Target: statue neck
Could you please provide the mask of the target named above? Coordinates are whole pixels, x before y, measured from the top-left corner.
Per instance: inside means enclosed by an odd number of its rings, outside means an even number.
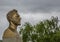
[[[9,25],[9,28],[15,31],[16,29],[17,31],[17,25],[15,25],[15,24],[11,22]]]

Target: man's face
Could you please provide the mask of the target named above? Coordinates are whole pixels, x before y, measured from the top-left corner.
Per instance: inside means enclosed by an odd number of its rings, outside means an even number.
[[[19,13],[15,13],[12,17],[13,22],[12,20],[12,22],[16,25],[20,25],[21,19],[19,15],[17,14]]]

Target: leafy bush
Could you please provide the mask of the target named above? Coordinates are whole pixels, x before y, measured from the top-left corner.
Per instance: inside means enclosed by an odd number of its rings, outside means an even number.
[[[58,24],[59,20],[58,22],[58,17],[53,17],[49,20],[47,20],[41,21],[35,25],[33,26],[29,23],[25,23],[25,24],[20,31],[20,34],[22,34],[23,40],[23,42],[60,42],[60,26]]]

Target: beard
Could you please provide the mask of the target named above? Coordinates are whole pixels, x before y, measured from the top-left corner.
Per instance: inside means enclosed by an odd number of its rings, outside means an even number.
[[[20,21],[16,20],[11,21],[16,25],[21,25]]]

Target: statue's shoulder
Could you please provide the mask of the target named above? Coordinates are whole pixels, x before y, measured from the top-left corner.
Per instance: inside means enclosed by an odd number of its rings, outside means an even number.
[[[6,37],[9,31],[8,27],[4,32],[3,35],[3,37]]]
[[[11,32],[10,31],[8,27],[4,32],[4,34]]]
[[[6,37],[4,38],[9,37],[15,37],[15,33],[13,32],[8,28],[4,31],[3,37]]]

